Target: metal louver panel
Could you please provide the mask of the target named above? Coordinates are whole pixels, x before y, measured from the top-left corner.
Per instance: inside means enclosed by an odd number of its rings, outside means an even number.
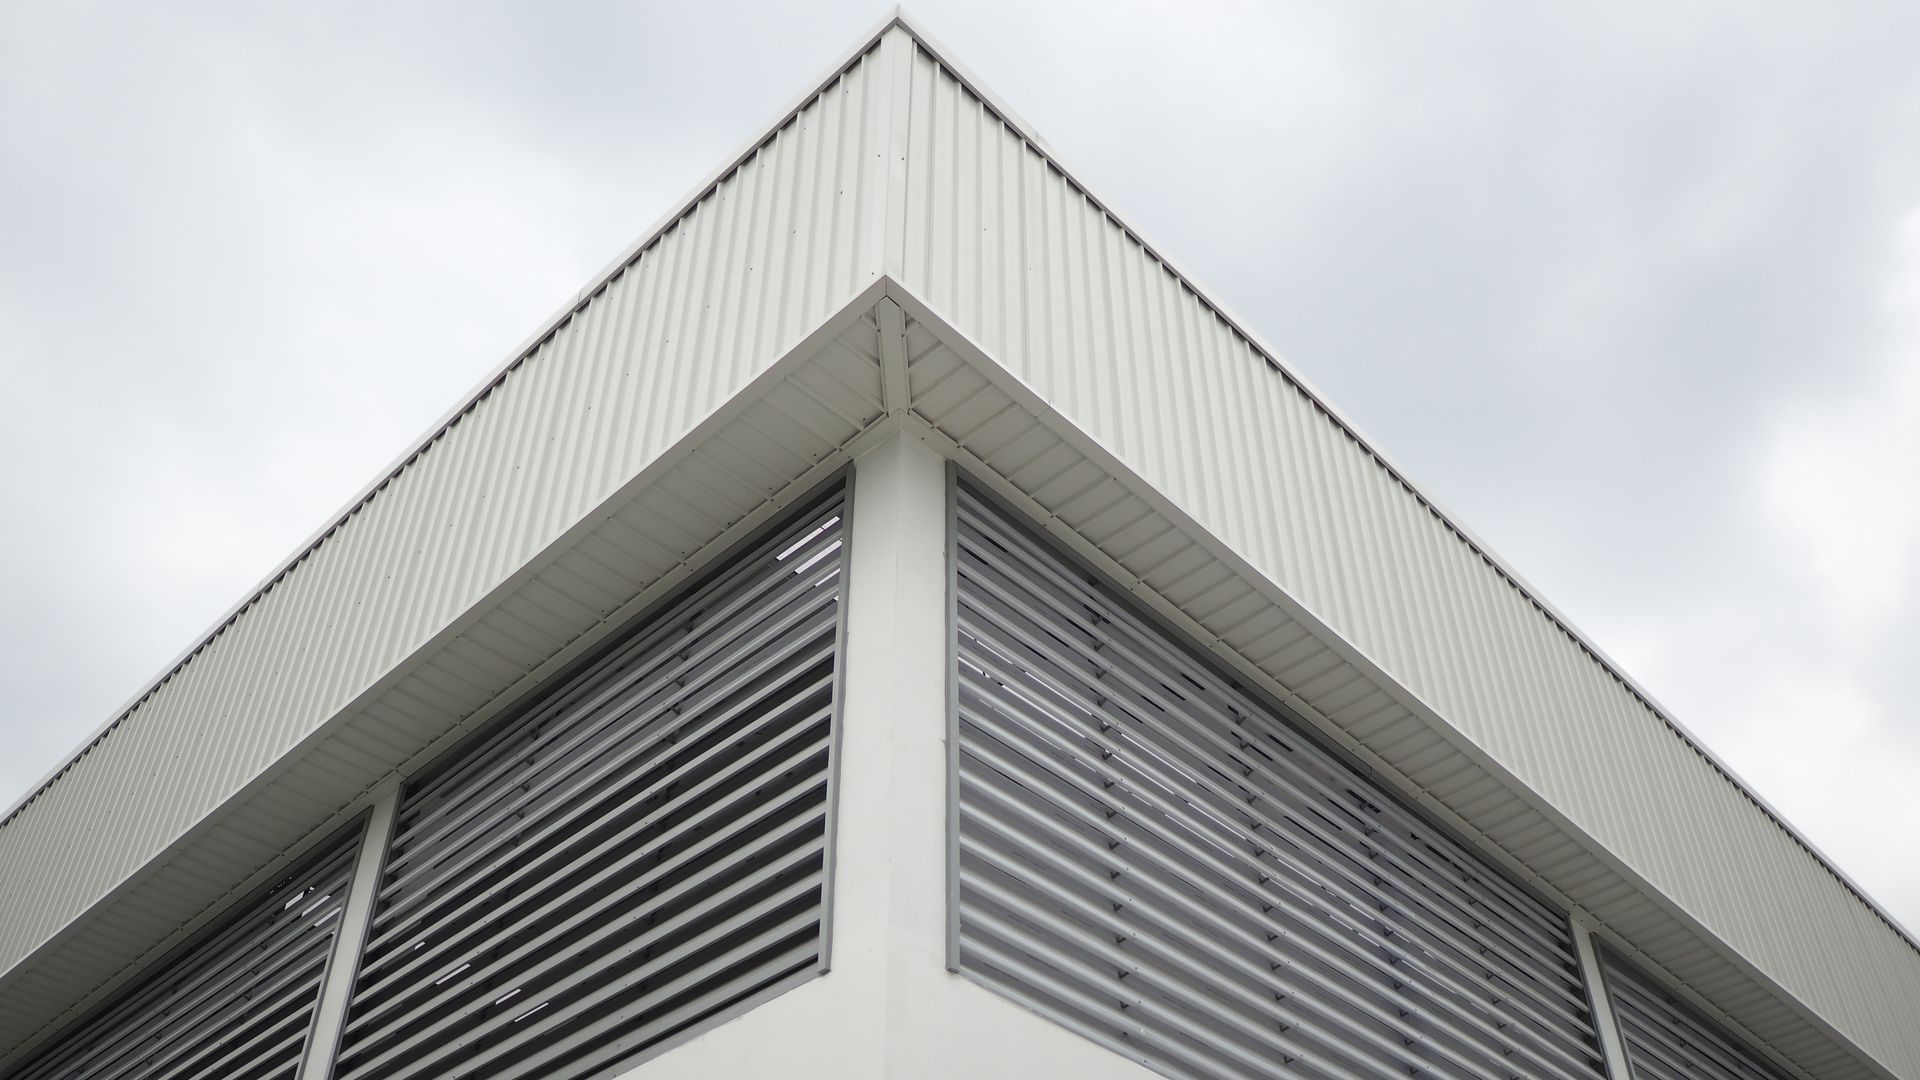
[[[403,797],[334,1075],[338,1077],[578,1077],[633,1064],[635,1056],[722,1013],[776,992],[823,970],[831,743],[841,605],[843,486],[837,485],[772,536],[726,560],[701,583],[576,673],[561,678],[504,727],[413,784]]]
[[[1479,858],[1176,644],[1174,638],[963,481],[955,494],[957,965],[966,976],[1168,1076],[1371,1078],[1392,1075],[1528,1078],[1595,1077],[1603,1071],[1565,918],[1483,865]]]
[[[1634,1080],[1781,1080],[1781,1074],[1765,1063],[1760,1056],[1721,1032],[1720,1028],[1659,987],[1626,962],[1603,950],[1604,974]]]
[[[241,902],[234,912],[169,956],[133,990],[66,1034],[45,1054],[11,1078],[15,1080],[106,1080],[113,1077],[146,1080],[258,1080],[293,1077],[308,1033],[334,933],[344,902],[360,831],[355,827],[328,841],[321,852],[259,894]]]

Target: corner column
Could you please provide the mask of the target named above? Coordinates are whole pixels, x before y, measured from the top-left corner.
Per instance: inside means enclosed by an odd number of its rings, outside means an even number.
[[[921,1027],[926,1018],[907,1015],[927,1003],[921,984],[945,971],[947,569],[946,472],[943,458],[909,431],[895,434],[860,457],[855,464],[847,592],[846,678],[841,723],[834,897],[833,978],[850,977],[871,999],[881,1060],[872,1063],[877,1075],[890,1075],[896,1040]]]

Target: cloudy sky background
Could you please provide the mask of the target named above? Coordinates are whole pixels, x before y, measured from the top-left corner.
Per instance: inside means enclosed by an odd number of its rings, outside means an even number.
[[[910,10],[1112,202],[1259,333],[1910,928],[1920,924],[1920,90],[1920,7],[1887,5],[1043,4],[1030,2],[912,5]],[[0,806],[13,803],[688,189],[766,123],[885,11],[868,2],[818,5],[175,5],[9,4],[0,8],[0,763]]]

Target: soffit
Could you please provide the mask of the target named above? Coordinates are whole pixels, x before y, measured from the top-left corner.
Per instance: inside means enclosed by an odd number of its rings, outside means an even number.
[[[1588,909],[1617,943],[1681,978],[1706,1002],[1774,1038],[1773,1045],[1818,1076],[1880,1075],[1857,1062],[1840,1037],[1681,903],[1629,864],[1630,833],[1599,840],[1575,818],[1593,807],[1542,793],[1564,778],[1512,767],[1538,719],[1516,713],[1503,731],[1471,735],[1488,717],[1457,703],[1447,673],[1385,667],[1390,652],[1354,629],[1419,638],[1387,616],[1396,598],[1375,579],[1295,580],[1240,553],[1253,549],[1216,504],[1227,487],[1201,473],[1249,468],[1216,442],[1127,443],[1127,431],[1104,425],[1097,405],[1124,397],[1158,407],[1143,386],[1119,387],[1101,365],[1115,361],[1069,329],[1012,351],[1003,340],[1029,312],[973,300],[967,318],[950,324],[934,312],[980,269],[959,246],[1009,224],[975,227],[955,216],[931,139],[955,132],[970,99],[977,148],[1011,137],[996,161],[1039,156],[1037,188],[1055,209],[1089,213],[1076,235],[1110,262],[1064,269],[1071,319],[1096,324],[1109,316],[1086,284],[1097,273],[1142,292],[1153,279],[1230,329],[1232,360],[1281,377],[1275,360],[1072,181],[1030,134],[914,32],[914,71],[880,58],[894,19],[825,84],[842,88],[837,120],[805,119],[806,103],[685,208],[716,207],[698,227],[676,227],[694,264],[730,234],[754,236],[752,205],[726,186],[753,156],[792,130],[801,162],[838,157],[869,188],[847,211],[854,233],[821,232],[821,262],[783,267],[787,276],[820,270],[859,285],[884,234],[887,265],[903,260],[912,290],[884,278],[744,389],[691,367],[683,387],[726,403],[528,561],[517,555],[500,582],[268,768],[0,979],[0,1046],[16,1043],[117,971],[123,975],[221,901],[203,884],[268,870],[303,834],[348,811],[365,790],[558,662],[554,658],[689,571],[713,542],[768,514],[801,477],[832,468],[890,409],[1019,499],[1215,651],[1441,815],[1486,838],[1519,875]],[[1550,624],[1565,627],[1290,374],[1284,375],[1332,433],[1357,445],[1392,478],[1388,488],[1368,488],[1357,467],[1327,465],[1327,483],[1350,488],[1362,515],[1405,497],[1451,530],[1485,593],[1515,590]],[[1845,948],[1794,973],[1803,991],[1837,970],[1872,972],[1864,1008],[1828,1008],[1855,1029],[1870,1012],[1875,1046],[1920,1073],[1920,1049],[1878,1015],[1915,974],[1914,952]],[[1755,864],[1794,872],[1809,906],[1784,917],[1843,915],[1849,934],[1867,940],[1870,904],[1835,904],[1798,870],[1829,873],[1817,858],[1762,849]],[[1661,769],[1718,770],[1681,738],[1635,748]],[[1353,590],[1374,609],[1364,616],[1321,617],[1298,598],[1331,590]],[[874,162],[911,104],[930,110],[899,164]],[[778,340],[822,307],[755,300]],[[897,336],[870,310],[881,289],[914,317]],[[1771,911],[1736,928],[1751,947],[1781,920]],[[1617,675],[1577,637],[1593,663],[1579,677],[1609,688]],[[617,269],[564,314],[560,323],[609,294]],[[829,188],[811,188],[827,214],[810,220],[841,221]],[[777,416],[729,427],[778,397]],[[725,338],[735,322],[689,312]],[[818,370],[808,365],[836,352],[859,359]],[[1484,654],[1514,647],[1498,636],[1476,645]],[[1689,883],[1696,900],[1726,883]],[[1090,399],[1076,399],[1074,380],[1090,385]],[[856,84],[872,101],[849,107]],[[645,511],[618,512],[645,496]],[[767,277],[745,276],[747,294]]]
[[[175,846],[8,975],[0,989],[0,1065],[36,1043],[299,852],[317,835],[565,664],[883,434],[902,424],[963,465],[1247,679],[1541,893],[1588,912],[1610,942],[1670,976],[1691,999],[1814,1077],[1883,1076],[1814,1017],[1360,652],[900,285],[884,278],[649,467]]]
[[[1221,660],[1438,818],[1468,837],[1512,875],[1568,908],[1579,908],[1613,945],[1666,975],[1697,1005],[1807,1075],[1829,1078],[1889,1075],[1728,944],[1387,672],[911,293],[897,286],[889,292],[908,312],[906,347],[911,419],[934,443]]]
[[[279,760],[274,766],[0,979],[0,1068],[104,997],[365,805],[373,793],[399,781],[652,604],[752,530],[846,464],[848,446],[883,417],[873,303],[877,286],[832,317],[742,392]]]

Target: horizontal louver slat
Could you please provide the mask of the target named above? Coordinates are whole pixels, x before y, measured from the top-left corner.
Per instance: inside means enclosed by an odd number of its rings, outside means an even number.
[[[1626,962],[1602,950],[1604,975],[1635,1080],[1781,1080],[1781,1074],[1769,1066],[1760,1055],[1740,1044],[1694,1010],[1666,992]]]
[[[1273,709],[1234,685],[1009,513],[961,481],[955,495],[958,962],[963,973],[1103,1044],[1169,1075],[1367,1077],[1387,1074],[1560,1079],[1601,1075],[1600,1060],[1564,916],[1495,873],[1479,856],[1402,805],[1397,796],[1306,737]]]
[[[61,1036],[42,1056],[12,1076],[12,1080],[260,1080],[293,1077],[310,1027],[336,923],[344,903],[359,831],[351,828],[326,843],[299,868],[240,904],[211,930],[196,936],[160,962],[135,988]]]
[[[336,1077],[584,1077],[615,1067],[718,1014],[820,970],[843,552],[842,493],[837,487],[768,536],[709,571],[699,586],[647,617],[579,670],[561,676],[495,731],[428,770],[404,791],[336,1066]]]

